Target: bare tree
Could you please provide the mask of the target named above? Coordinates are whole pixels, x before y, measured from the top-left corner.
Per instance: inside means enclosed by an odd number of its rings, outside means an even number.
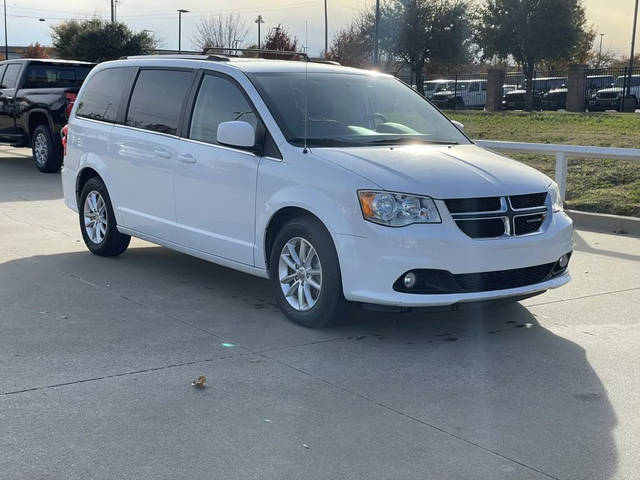
[[[215,16],[211,15],[207,17],[202,17],[196,28],[196,32],[192,40],[197,47],[202,50],[209,47],[230,48],[237,48],[243,45],[244,40],[248,32],[249,28],[245,20],[238,13],[229,13],[225,15],[221,14]]]

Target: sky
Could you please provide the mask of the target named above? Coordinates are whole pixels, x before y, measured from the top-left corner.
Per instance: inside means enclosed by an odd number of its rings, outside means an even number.
[[[194,48],[192,38],[198,21],[203,15],[233,12],[238,13],[246,22],[248,29],[244,44],[255,43],[257,38],[257,27],[254,21],[259,13],[263,16],[262,38],[268,29],[280,23],[298,38],[300,44],[305,44],[312,55],[318,55],[324,46],[324,0],[219,0],[215,1],[191,0],[118,0],[118,19],[125,22],[134,30],[151,29],[161,41],[161,48],[177,49],[177,8],[183,8],[192,11],[183,15],[183,49]],[[76,18],[80,19],[95,16],[110,18],[110,0],[66,0],[62,3],[49,0],[7,0],[8,31],[9,45],[27,45],[33,42],[50,45],[50,26],[67,19]],[[603,50],[628,55],[630,47],[634,0],[584,0],[589,22],[594,25],[599,33],[604,33]],[[328,0],[329,42],[336,31],[347,25],[360,10],[374,5],[375,0]],[[636,50],[640,50],[640,36],[639,32]]]

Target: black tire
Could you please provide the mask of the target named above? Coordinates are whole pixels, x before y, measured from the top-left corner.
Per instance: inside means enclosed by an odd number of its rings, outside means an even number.
[[[63,148],[61,142],[54,138],[47,124],[43,124],[36,127],[32,136],[32,152],[35,166],[40,171],[46,173],[54,173],[59,171],[63,161]]]
[[[130,242],[130,236],[120,233],[117,229],[115,217],[108,192],[102,180],[98,177],[92,177],[83,186],[78,205],[80,227],[84,241],[88,249],[96,255],[108,257],[120,255],[126,250]],[[91,234],[87,231],[88,227],[85,221],[85,215],[84,210],[87,197],[93,193],[97,193],[102,199],[104,203],[104,211],[106,214],[106,223],[103,236],[99,241],[95,241],[91,238]]]
[[[276,235],[271,248],[269,261],[270,277],[276,299],[280,309],[288,319],[297,324],[309,328],[324,328],[341,321],[347,304],[343,294],[340,270],[337,254],[332,238],[322,223],[310,216],[295,218],[284,224]],[[286,298],[280,283],[279,272],[280,255],[288,242],[296,238],[302,238],[312,245],[315,249],[321,265],[321,288],[313,306],[304,312],[293,307]]]

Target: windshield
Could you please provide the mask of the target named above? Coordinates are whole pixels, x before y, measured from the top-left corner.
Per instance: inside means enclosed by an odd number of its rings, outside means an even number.
[[[379,75],[368,75],[348,73],[314,73],[305,78],[306,73],[260,73],[250,74],[251,79],[269,107],[288,142],[303,147],[305,138],[305,92],[306,96],[307,124],[306,128],[307,146],[345,146],[390,145],[406,143],[425,143],[448,144],[469,143],[466,137],[426,100],[411,89],[392,77]]]

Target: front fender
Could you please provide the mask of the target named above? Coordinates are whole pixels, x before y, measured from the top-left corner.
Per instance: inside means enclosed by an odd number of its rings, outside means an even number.
[[[322,222],[329,232],[336,245],[336,234],[355,235],[356,231],[354,220],[362,221],[355,190],[351,193],[353,198],[333,198],[326,192],[315,188],[311,188],[307,185],[292,185],[279,190],[264,201],[259,201],[256,218],[256,237],[254,259],[256,267],[262,268],[267,265],[265,240],[266,232],[270,222],[278,212],[285,208],[290,207],[300,208],[314,215]]]

